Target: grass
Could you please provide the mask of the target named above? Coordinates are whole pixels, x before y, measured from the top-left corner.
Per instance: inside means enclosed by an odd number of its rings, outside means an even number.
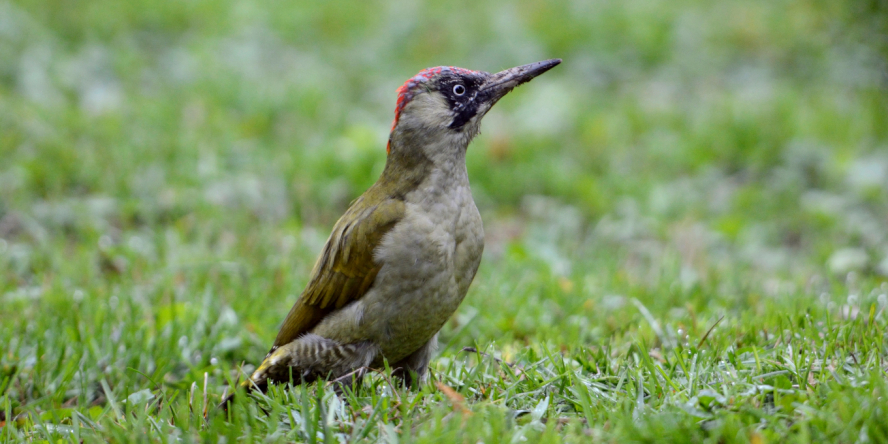
[[[886,85],[885,27],[881,2],[764,1],[468,2],[416,4],[199,1],[49,3],[21,0],[0,5],[0,345],[0,441],[77,442],[265,441],[270,442],[813,442],[886,442],[886,310],[888,303],[888,103]],[[552,57],[563,57],[563,65],[510,94],[485,118],[484,132],[469,148],[468,169],[488,237],[484,260],[465,302],[444,329],[429,383],[415,390],[394,389],[385,370],[368,376],[361,390],[338,397],[326,386],[275,387],[265,396],[239,397],[227,416],[211,410],[229,386],[263,357],[284,315],[302,289],[331,226],[349,203],[380,174],[397,85],[423,67],[449,64],[490,71]]]

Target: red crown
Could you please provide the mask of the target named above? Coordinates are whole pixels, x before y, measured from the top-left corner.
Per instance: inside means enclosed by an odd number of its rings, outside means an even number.
[[[395,115],[391,129],[393,131],[399,120],[401,112],[406,105],[413,97],[415,88],[422,83],[424,83],[437,76],[446,70],[460,74],[467,75],[476,74],[477,71],[451,66],[439,66],[422,70],[416,75],[409,79],[397,90],[398,96],[396,104]],[[388,154],[390,151],[390,139],[386,149]]]

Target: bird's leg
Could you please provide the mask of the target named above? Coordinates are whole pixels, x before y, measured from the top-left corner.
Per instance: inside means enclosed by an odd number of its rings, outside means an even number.
[[[424,345],[414,352],[392,366],[393,370],[392,375],[400,379],[405,387],[413,387],[414,383],[418,384],[426,379],[429,364],[432,354],[437,347],[437,333]]]

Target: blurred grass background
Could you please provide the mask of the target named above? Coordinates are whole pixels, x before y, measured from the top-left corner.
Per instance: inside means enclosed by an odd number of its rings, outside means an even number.
[[[699,1],[339,2],[129,1],[52,2],[0,1],[0,257],[1,381],[9,412],[45,411],[61,405],[101,405],[99,379],[125,394],[146,383],[128,367],[170,385],[186,387],[208,371],[220,387],[240,362],[258,362],[304,282],[333,222],[382,170],[397,86],[424,67],[449,64],[488,72],[557,56],[565,60],[560,67],[509,95],[484,119],[483,132],[469,148],[468,169],[489,241],[481,271],[460,311],[443,332],[443,361],[466,345],[489,345],[509,359],[542,344],[566,350],[608,344],[625,357],[636,341],[657,348],[689,332],[699,339],[721,315],[727,319],[713,334],[727,344],[742,331],[779,330],[785,318],[805,312],[840,317],[876,306],[879,316],[888,304],[888,17],[885,1]]]

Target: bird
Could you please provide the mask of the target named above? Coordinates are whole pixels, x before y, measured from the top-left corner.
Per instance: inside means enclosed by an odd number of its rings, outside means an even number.
[[[464,299],[479,267],[485,240],[482,220],[471,193],[466,164],[466,149],[479,130],[482,118],[507,93],[561,63],[561,59],[550,59],[491,73],[449,66],[425,68],[398,88],[395,115],[387,145],[385,166],[377,182],[353,202],[334,226],[312,270],[307,285],[286,316],[274,342],[263,361],[242,384],[248,391],[266,390],[269,383],[308,383],[321,378],[339,381],[365,369],[388,367],[407,386],[425,380],[439,331]]]

